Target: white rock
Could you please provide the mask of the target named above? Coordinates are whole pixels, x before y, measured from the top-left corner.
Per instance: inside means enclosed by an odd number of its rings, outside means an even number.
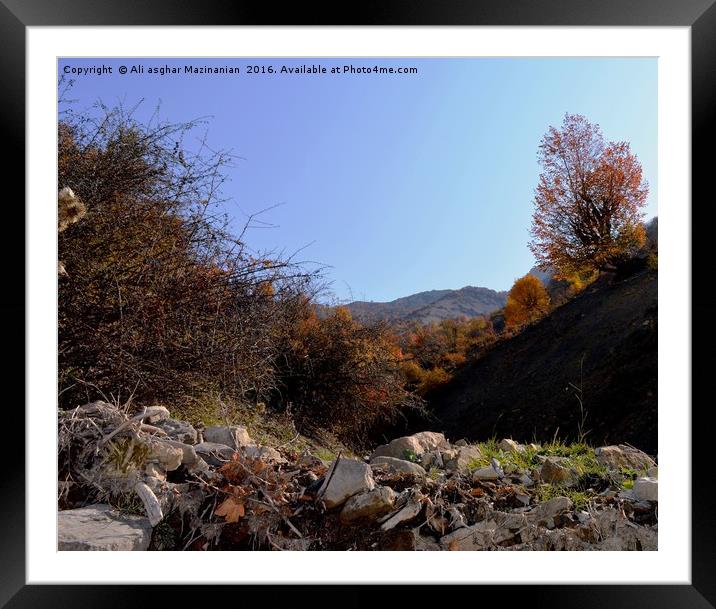
[[[209,442],[203,442],[193,447],[196,453],[202,457],[208,464],[217,467],[230,460],[235,452],[235,450],[229,446],[221,444]]]
[[[473,472],[473,481],[486,480],[495,480],[499,478],[498,472],[491,466],[483,467],[478,469]]]
[[[146,550],[150,544],[152,527],[147,518],[138,516],[121,514],[112,509],[109,505],[99,504],[92,506],[58,512],[58,550],[73,550],[100,551],[118,550],[122,551],[133,550]]]
[[[371,466],[386,466],[389,470],[400,473],[405,473],[420,476],[426,475],[425,469],[417,463],[415,463],[401,459],[389,457],[376,457],[371,460]]]
[[[548,528],[553,528],[555,524],[554,521],[555,517],[573,508],[573,502],[568,497],[556,497],[536,506],[534,509],[527,513],[528,520],[534,524],[546,526]]]
[[[380,486],[368,492],[353,496],[346,502],[340,515],[341,522],[351,522],[362,519],[375,519],[380,517],[391,511],[394,506],[396,498],[396,494],[391,488]]]
[[[393,440],[388,444],[377,447],[371,456],[371,459],[381,456],[386,456],[401,459],[405,459],[408,455],[413,454],[419,456],[426,452],[437,449],[448,449],[450,446],[444,435],[440,433],[430,432],[421,432],[410,436],[401,437]]]
[[[165,471],[174,471],[182,464],[183,460],[184,454],[182,449],[174,446],[168,441],[165,440],[151,439],[149,443],[150,451],[147,457],[147,461],[158,463]]]
[[[204,442],[211,442],[226,445],[235,449],[255,444],[248,434],[247,428],[243,426],[208,426],[203,433]]]
[[[630,468],[636,470],[645,470],[655,465],[655,461],[645,453],[635,448],[625,445],[597,447],[595,450],[596,459],[598,463],[610,469],[618,469],[622,467]]]
[[[503,439],[498,446],[502,451],[509,452],[524,452],[524,446],[515,441],[511,439]]]
[[[576,473],[564,465],[562,459],[558,457],[550,457],[543,462],[540,471],[540,479],[544,482],[552,484],[567,484],[573,482],[577,479]]]
[[[493,545],[496,529],[496,522],[484,520],[472,526],[460,528],[444,536],[440,540],[440,545],[443,549],[448,550],[466,551],[473,550],[483,550],[488,548]]]
[[[182,464],[188,466],[194,465],[199,459],[194,446],[182,442],[177,440],[167,439],[162,439],[161,441],[166,444],[178,449],[182,450]]]
[[[641,477],[643,478],[638,478],[634,481],[633,490],[632,488],[635,497],[640,500],[654,501],[654,502],[658,501],[658,479],[650,477]]]
[[[147,408],[144,412],[144,420],[152,424],[169,419],[170,417],[170,412],[166,407],[162,406],[152,406]]]
[[[420,502],[418,497],[414,498],[411,498],[405,506],[381,524],[380,529],[386,532],[399,524],[415,518],[421,511],[423,507],[423,503]]]
[[[360,493],[372,490],[376,487],[370,467],[366,464],[360,461],[342,458],[334,461],[326,474],[325,479],[319,490],[318,495],[328,508],[338,507],[344,503],[351,497]]]
[[[253,445],[247,445],[242,448],[246,456],[253,459],[258,459],[270,463],[285,463],[287,462],[276,449],[267,446]]]
[[[173,419],[169,419],[158,422],[156,426],[166,432],[167,436],[172,439],[187,444],[196,444],[197,440],[197,430],[189,423],[184,421]]]

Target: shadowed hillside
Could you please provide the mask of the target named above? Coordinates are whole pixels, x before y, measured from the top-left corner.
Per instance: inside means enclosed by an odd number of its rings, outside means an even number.
[[[483,357],[465,367],[452,381],[429,396],[432,409],[440,422],[437,426],[454,438],[483,439],[492,436],[510,436],[523,441],[550,439],[553,435],[575,437],[581,417],[575,387],[580,387],[580,362],[583,357],[581,389],[587,415],[583,428],[590,431],[587,438],[591,443],[627,442],[653,453],[657,451],[657,271],[641,270],[627,278],[611,280],[602,278],[583,293],[516,337],[497,345]]]

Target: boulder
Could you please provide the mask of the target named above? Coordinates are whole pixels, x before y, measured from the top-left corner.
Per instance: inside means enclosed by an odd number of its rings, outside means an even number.
[[[249,435],[246,427],[242,426],[208,426],[203,432],[203,438],[205,442],[211,442],[219,444],[223,444],[236,449],[255,444]]]
[[[617,470],[621,467],[628,468],[640,471],[645,470],[655,465],[654,460],[645,453],[635,448],[625,445],[597,447],[595,450],[596,459],[598,463],[612,470]]]
[[[503,439],[498,446],[502,451],[507,452],[524,452],[525,449],[522,445],[511,439]]]
[[[337,507],[343,504],[351,497],[360,493],[373,490],[375,486],[370,467],[363,462],[350,459],[342,458],[334,461],[326,474],[325,479],[319,490],[318,495],[329,509]]]
[[[632,490],[635,497],[640,500],[658,502],[658,479],[651,477],[642,477],[635,480]]]
[[[193,447],[196,453],[202,457],[208,464],[217,467],[222,465],[231,459],[235,451],[234,449],[229,446],[223,444],[208,442],[203,442]]]
[[[258,459],[270,463],[285,463],[287,462],[276,449],[267,446],[253,445],[247,445],[243,447],[243,451],[246,456],[253,459]]]
[[[556,497],[535,506],[531,511],[526,513],[527,518],[531,523],[536,525],[545,526],[549,529],[554,528],[555,524],[555,518],[571,509],[573,505],[572,501],[566,497]]]
[[[197,430],[190,424],[184,421],[173,419],[168,419],[158,422],[156,426],[161,429],[167,434],[168,438],[187,444],[196,444],[197,440]]]
[[[145,474],[150,477],[160,479],[158,480],[165,481],[166,479],[166,471],[159,464],[153,463],[147,463],[145,470]]]
[[[152,527],[147,518],[141,516],[120,514],[108,505],[99,504],[80,508],[58,512],[58,550],[109,551],[147,550],[151,541]]]
[[[168,445],[181,450],[182,452],[182,464],[188,466],[194,465],[199,459],[196,452],[195,447],[189,444],[186,444],[177,440],[167,439],[162,439],[161,441]]]
[[[167,441],[156,439],[152,439],[148,442],[150,450],[146,460],[151,463],[157,463],[166,471],[173,471],[177,469],[182,465],[184,454],[182,449],[174,446]]]
[[[562,459],[558,457],[550,457],[543,462],[540,471],[540,478],[543,482],[551,484],[568,484],[574,481],[577,477],[575,472],[564,465]]]
[[[494,538],[497,527],[496,523],[491,520],[485,520],[471,526],[460,528],[444,536],[440,540],[440,546],[445,550],[461,551],[478,550],[484,550],[490,548],[494,542]]]
[[[381,531],[387,531],[392,529],[399,524],[411,520],[419,515],[423,508],[422,496],[417,495],[416,496],[410,497],[407,503],[399,510],[388,518],[384,520],[380,527]]]
[[[340,520],[347,523],[358,520],[371,519],[377,519],[391,511],[395,504],[396,494],[391,488],[380,486],[368,492],[353,496],[346,502],[340,515]]]
[[[426,452],[421,455],[421,464],[423,468],[427,470],[433,467],[444,468],[444,463],[442,453],[438,450],[435,450]]]
[[[450,452],[454,453],[450,459],[444,460],[444,468],[450,471],[459,471],[464,472],[468,470],[471,463],[473,463],[482,457],[481,451],[475,446],[459,446]]]
[[[389,457],[376,457],[371,460],[371,466],[386,466],[389,470],[394,472],[411,474],[417,476],[422,476],[426,475],[425,469],[419,464],[401,459]]]
[[[450,445],[443,434],[434,432],[420,432],[411,436],[407,436],[398,438],[385,445],[377,447],[371,456],[371,460],[376,457],[385,456],[401,459],[405,459],[409,455],[413,455],[419,456],[428,451],[439,449],[448,449]]]
[[[473,481],[490,480],[498,480],[499,476],[498,472],[491,466],[477,468],[473,473]]]
[[[161,421],[166,420],[170,418],[170,412],[166,407],[162,406],[152,406],[146,408],[144,412],[144,420],[151,424],[155,424]]]

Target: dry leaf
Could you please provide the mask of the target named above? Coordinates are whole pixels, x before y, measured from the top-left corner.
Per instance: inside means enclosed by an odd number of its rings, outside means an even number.
[[[245,515],[245,507],[242,501],[233,497],[229,497],[219,505],[215,512],[216,516],[223,516],[228,523],[234,523],[236,522]]]

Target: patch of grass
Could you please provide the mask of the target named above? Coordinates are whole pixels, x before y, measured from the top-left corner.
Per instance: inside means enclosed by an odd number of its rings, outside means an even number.
[[[634,483],[634,479],[630,479],[628,478],[622,481],[622,487],[625,489],[629,490],[633,489]]]
[[[541,503],[557,497],[567,497],[573,502],[575,510],[582,510],[586,509],[590,500],[596,495],[585,491],[580,491],[548,484],[542,484],[537,487],[536,495]]]
[[[317,448],[313,450],[313,455],[326,462],[331,462],[335,460],[336,456],[337,455],[328,449],[324,448]]]
[[[417,454],[413,451],[408,449],[404,451],[404,456],[405,460],[415,463],[420,463],[420,459]]]
[[[436,467],[431,467],[427,473],[428,478],[432,479],[430,480],[435,480],[439,479],[443,472],[442,470]]]

